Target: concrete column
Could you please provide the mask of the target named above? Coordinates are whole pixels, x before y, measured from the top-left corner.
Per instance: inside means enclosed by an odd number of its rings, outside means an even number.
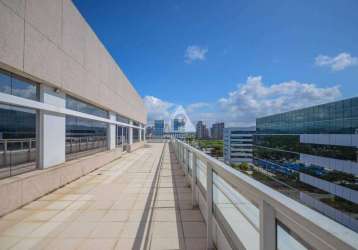
[[[207,183],[207,219],[206,223],[207,227],[207,249],[214,249],[213,236],[213,169],[209,162],[208,164],[207,162],[207,175],[206,179]]]
[[[37,125],[38,133],[38,164],[41,169],[47,168],[65,162],[65,152],[66,124],[65,115],[61,114],[56,114],[51,112],[40,110],[38,113],[38,127]],[[40,101],[44,103],[50,104],[57,107],[66,107],[66,101],[65,94],[47,86],[41,85],[40,88]]]
[[[116,125],[114,124],[108,124],[107,133],[107,141],[108,149],[111,150],[115,149],[116,147]],[[109,112],[109,119],[115,121],[116,121],[116,114],[112,112]]]
[[[128,138],[129,136],[128,140],[128,144],[131,145],[133,144],[133,129],[134,128],[130,127],[128,129]],[[131,125],[133,125],[133,121],[130,120],[129,123]]]
[[[139,141],[142,141],[142,125],[139,125],[140,128],[138,134],[139,132]]]
[[[143,141],[146,141],[146,129],[144,126],[143,131]]]
[[[192,181],[191,185],[192,189],[192,204],[193,208],[196,208],[198,206],[196,198],[196,190],[197,186],[196,182],[197,176],[197,157],[195,153],[193,153],[192,160]]]

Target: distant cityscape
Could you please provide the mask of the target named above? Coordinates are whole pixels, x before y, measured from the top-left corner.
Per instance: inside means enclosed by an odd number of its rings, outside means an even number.
[[[184,131],[185,119],[175,119],[170,123],[174,124],[173,130],[162,120],[154,120],[154,127],[147,127],[147,138],[164,137],[168,138],[175,137],[186,141],[193,146],[268,185],[303,203],[348,227],[358,232],[358,149],[358,97],[272,115],[256,119],[256,127],[225,127],[225,122],[216,122],[209,128],[204,121],[197,121],[195,133]]]

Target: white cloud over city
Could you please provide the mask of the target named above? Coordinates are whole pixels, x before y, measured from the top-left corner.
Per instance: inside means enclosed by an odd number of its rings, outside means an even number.
[[[325,67],[329,67],[334,71],[339,71],[343,70],[348,67],[354,66],[358,66],[358,57],[354,57],[349,54],[349,53],[344,52],[342,53],[341,53],[336,56],[332,57],[325,55],[320,55],[315,58],[315,64],[316,66]]]
[[[208,53],[208,49],[195,45],[191,45],[193,46],[188,46],[185,52],[184,59],[185,62],[189,64],[195,61],[204,61],[206,58],[206,54]]]
[[[152,96],[145,96],[143,100],[146,107],[148,111],[148,121],[151,122],[155,120],[156,119],[165,119],[165,120],[169,118],[172,111],[171,111],[174,106],[176,106],[175,104],[168,102],[162,100],[156,97]]]
[[[236,88],[225,96],[211,103],[203,102],[193,103],[184,107],[190,118],[194,123],[200,119],[210,124],[217,121],[223,121],[229,126],[247,126],[254,125],[256,117],[277,113],[328,102],[336,100],[342,96],[339,85],[328,87],[319,87],[312,83],[303,83],[292,80],[278,83],[268,84],[264,82],[262,76],[249,76],[245,82],[238,84]],[[170,117],[170,112],[180,105],[168,102],[152,96],[147,96],[144,99],[149,112],[148,119],[150,124],[155,119],[162,119]]]

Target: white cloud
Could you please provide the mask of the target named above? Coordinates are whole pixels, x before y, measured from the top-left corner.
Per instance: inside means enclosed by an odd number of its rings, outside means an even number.
[[[229,93],[224,97],[213,103],[199,102],[191,104],[185,107],[187,113],[194,124],[199,120],[203,120],[209,125],[217,121],[224,121],[227,126],[247,126],[254,125],[256,118],[272,114],[333,101],[341,97],[339,86],[327,87],[319,87],[314,84],[291,81],[276,83],[269,85],[264,83],[261,76],[249,76],[245,83],[238,85],[236,89]],[[152,121],[154,116],[161,117],[166,117],[169,119],[173,109],[176,109],[179,105],[164,101],[154,97],[145,97],[145,102],[149,110],[149,123]]]
[[[156,97],[152,96],[145,96],[144,99],[144,103],[148,111],[148,122],[151,123],[156,119],[162,119],[167,120],[170,116],[170,109],[175,105],[172,103],[164,101]]]
[[[338,86],[323,88],[318,87],[314,84],[304,83],[293,81],[278,83],[266,86],[263,82],[261,76],[250,76],[244,84],[238,85],[236,90],[228,94],[228,96],[220,99],[219,102],[220,110],[225,117],[226,122],[240,125],[241,124],[245,124],[249,125],[254,124],[256,117],[282,112],[333,101],[340,97],[341,93]]]
[[[190,46],[188,46],[185,52],[184,58],[186,63],[190,63],[194,61],[203,61],[206,59],[206,55],[208,51],[208,49],[206,48],[202,48],[198,46],[194,45]]]
[[[187,106],[186,108],[187,112],[191,113],[204,108],[210,107],[210,104],[205,102],[196,102],[198,103],[193,103]]]
[[[186,119],[186,128],[185,126],[186,131],[194,131],[195,129],[193,123],[192,123],[190,118],[187,114],[187,110],[181,105],[174,104],[160,99],[156,97],[152,96],[145,96],[144,99],[144,103],[148,111],[148,120],[147,124],[149,125],[153,125],[154,124],[154,120],[161,119],[165,120],[165,124],[166,123],[170,125],[174,118],[180,117],[179,116]]]
[[[357,57],[353,57],[348,53],[344,52],[339,54],[335,57],[332,57],[324,55],[320,55],[315,58],[315,64],[318,66],[326,66],[330,67],[334,71],[339,71],[344,69],[350,66],[358,65],[358,59]]]

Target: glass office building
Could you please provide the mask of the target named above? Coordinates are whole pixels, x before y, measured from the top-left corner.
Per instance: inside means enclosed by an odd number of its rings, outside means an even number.
[[[162,137],[164,134],[164,120],[155,120],[154,123],[154,130],[153,132],[154,136],[158,137]]]
[[[254,163],[268,171],[279,175],[283,175],[298,182],[312,187],[323,194],[315,195],[318,200],[314,206],[318,210],[328,204],[338,210],[352,214],[357,212],[358,204],[358,109],[358,97],[283,113],[256,119],[257,131],[254,141]],[[353,225],[346,225],[352,227],[356,227],[356,221]]]
[[[185,129],[185,120],[182,118],[175,118],[173,121],[173,131],[176,132],[186,132],[184,131]]]

